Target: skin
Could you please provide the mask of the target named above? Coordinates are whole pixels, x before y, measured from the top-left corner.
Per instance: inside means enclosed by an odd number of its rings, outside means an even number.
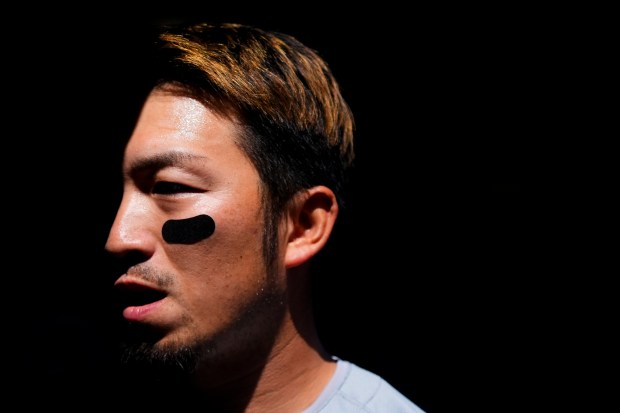
[[[311,188],[296,197],[283,216],[279,230],[278,260],[275,273],[268,273],[262,254],[263,220],[261,185],[257,171],[236,143],[239,130],[233,119],[222,117],[193,99],[155,90],[147,99],[125,151],[123,165],[124,187],[123,197],[106,244],[107,251],[118,257],[136,256],[114,284],[119,290],[156,290],[160,295],[146,302],[128,302],[122,312],[126,321],[154,332],[149,345],[156,354],[171,354],[183,347],[193,348],[200,355],[196,370],[190,373],[191,384],[222,411],[238,412],[269,411],[273,413],[299,411],[311,404],[332,376],[335,366],[321,346],[314,325],[309,295],[308,262],[327,242],[338,213],[338,206],[332,190],[322,186]],[[207,214],[214,218],[216,230],[210,237],[189,245],[165,243],[160,232],[167,220],[189,218],[201,214]]]

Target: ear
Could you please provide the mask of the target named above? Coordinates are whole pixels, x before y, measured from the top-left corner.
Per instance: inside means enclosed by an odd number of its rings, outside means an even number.
[[[338,214],[339,208],[335,195],[332,190],[324,186],[317,186],[299,194],[290,204],[288,213],[287,234],[287,244],[285,256],[285,264],[286,268],[296,267],[306,262],[324,247],[332,232]]]

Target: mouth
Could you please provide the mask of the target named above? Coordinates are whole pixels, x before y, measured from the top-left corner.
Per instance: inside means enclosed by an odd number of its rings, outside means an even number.
[[[165,298],[167,294],[149,287],[139,284],[130,283],[126,284],[118,284],[116,287],[116,294],[117,302],[122,308],[142,306],[156,302]]]

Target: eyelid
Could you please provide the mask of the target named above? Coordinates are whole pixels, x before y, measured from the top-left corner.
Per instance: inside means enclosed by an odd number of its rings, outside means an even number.
[[[200,189],[184,184],[172,181],[156,181],[153,185],[151,189],[151,193],[161,195],[172,195],[182,193],[201,193],[205,190]]]

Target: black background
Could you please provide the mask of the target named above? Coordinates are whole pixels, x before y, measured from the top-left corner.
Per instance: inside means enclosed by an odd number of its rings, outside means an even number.
[[[581,81],[590,60],[597,57],[586,37],[587,30],[573,9],[569,18],[560,10],[453,7],[395,7],[388,5],[334,10],[335,5],[308,3],[299,5],[178,7],[133,14],[125,10],[39,10],[8,18],[4,28],[6,100],[6,177],[7,242],[7,341],[15,344],[7,362],[16,369],[11,382],[31,395],[21,403],[36,403],[40,394],[46,402],[72,406],[79,394],[92,395],[88,403],[114,399],[113,377],[109,375],[114,334],[108,298],[112,282],[103,259],[103,246],[120,197],[119,165],[123,139],[129,135],[139,103],[136,88],[142,69],[140,55],[133,47],[141,45],[147,30],[157,23],[193,18],[248,23],[289,33],[319,52],[332,68],[356,117],[357,158],[348,207],[337,226],[331,245],[317,264],[317,312],[324,341],[330,351],[378,373],[429,413],[455,411],[513,411],[552,408],[567,399],[580,404],[592,366],[599,366],[599,325],[612,302],[592,297],[605,282],[586,253],[585,233],[594,223],[592,189],[584,171],[594,164],[584,148],[583,137],[593,130],[590,116],[575,109],[592,83]]]

